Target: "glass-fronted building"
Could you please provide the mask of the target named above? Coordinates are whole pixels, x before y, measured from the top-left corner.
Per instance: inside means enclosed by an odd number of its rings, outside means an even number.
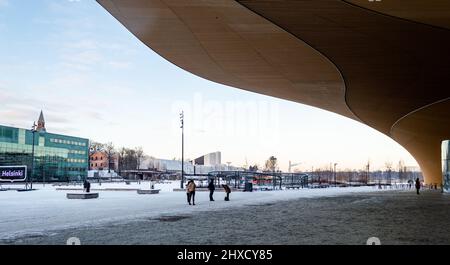
[[[450,192],[450,140],[447,140],[442,142],[442,160],[443,180],[443,188],[445,192]]]
[[[89,140],[87,139],[63,135],[49,133],[44,130],[34,132],[34,170],[32,170],[32,160],[33,132],[30,130],[5,126],[0,126],[0,166],[19,166],[26,165],[28,170],[28,176],[32,177],[33,181],[59,181],[82,180],[87,176],[89,148]]]

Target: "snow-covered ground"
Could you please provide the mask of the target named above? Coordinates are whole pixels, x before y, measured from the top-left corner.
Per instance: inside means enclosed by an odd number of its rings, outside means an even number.
[[[338,196],[352,193],[378,191],[372,187],[362,187],[315,189],[285,190],[250,192],[232,192],[230,196],[231,200],[227,202],[223,200],[224,194],[220,188],[214,195],[215,201],[209,202],[209,192],[196,192],[196,206],[187,205],[185,192],[173,192],[173,188],[179,187],[179,181],[163,184],[156,184],[155,189],[161,189],[160,194],[152,195],[139,195],[134,191],[100,191],[100,199],[88,200],[67,200],[66,195],[67,191],[56,191],[56,187],[48,184],[44,186],[36,184],[32,187],[39,189],[31,192],[0,191],[0,239],[12,239],[17,237],[47,234],[54,230],[76,227],[96,225],[105,225],[161,215],[187,214],[199,211],[217,210],[251,204],[260,204],[275,201],[326,196]],[[134,188],[149,189],[149,182],[142,182],[141,184],[133,183],[129,185],[122,183],[112,183],[92,184],[91,189],[104,188]]]

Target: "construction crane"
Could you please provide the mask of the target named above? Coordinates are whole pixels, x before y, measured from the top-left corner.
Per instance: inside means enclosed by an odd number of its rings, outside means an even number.
[[[289,163],[289,165],[288,172],[291,173],[291,168],[299,165],[303,163],[302,162],[294,163],[293,164],[290,160]]]

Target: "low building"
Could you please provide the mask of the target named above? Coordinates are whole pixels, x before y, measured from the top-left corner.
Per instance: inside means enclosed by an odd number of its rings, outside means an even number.
[[[163,172],[181,172],[182,165],[181,160],[172,160],[152,158],[149,158],[142,162],[142,169],[150,169]],[[192,161],[184,161],[184,172],[188,174],[208,174],[209,172],[220,171],[228,171],[230,170],[235,171],[244,170],[240,167],[237,167],[229,165],[220,164],[216,164],[212,165],[211,164],[205,165],[200,165],[198,164],[194,165]]]
[[[87,177],[89,141],[88,139],[58,134],[48,133],[45,127],[45,123],[42,111],[39,120],[36,130],[31,130],[0,125],[0,166],[27,166],[27,174],[35,181],[58,181],[81,180]],[[34,161],[34,168],[32,168],[32,161]],[[34,157],[33,154],[33,146],[34,148]]]
[[[193,160],[195,165],[199,165],[212,166],[221,165],[221,152],[217,151],[219,152],[215,152],[204,155]]]
[[[118,167],[118,157],[116,154],[112,155],[110,159],[109,160],[107,152],[101,151],[95,151],[89,154],[89,166],[90,170],[108,170],[108,169],[112,170],[117,171]],[[109,162],[109,166],[108,168],[108,164]]]

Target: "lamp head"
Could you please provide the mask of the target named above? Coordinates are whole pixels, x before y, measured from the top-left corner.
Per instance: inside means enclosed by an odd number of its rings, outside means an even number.
[[[33,124],[31,130],[32,132],[36,132],[37,131],[36,126],[37,128],[36,122],[33,122]]]

